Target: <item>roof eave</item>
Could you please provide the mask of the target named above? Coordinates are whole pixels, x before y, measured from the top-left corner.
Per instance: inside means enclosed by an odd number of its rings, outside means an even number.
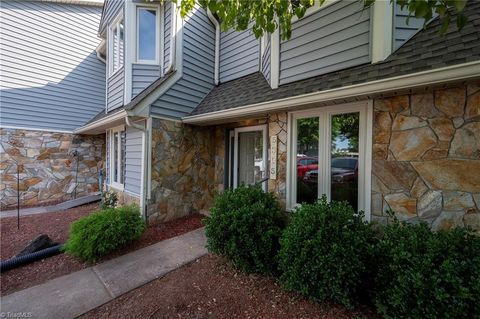
[[[451,66],[394,77],[378,80],[332,89],[264,102],[201,114],[183,117],[182,121],[190,124],[207,125],[225,122],[247,116],[251,116],[260,115],[271,112],[285,111],[298,106],[344,99],[361,96],[377,94],[406,89],[411,89],[426,86],[474,78],[479,78],[480,60],[467,63],[459,64]]]

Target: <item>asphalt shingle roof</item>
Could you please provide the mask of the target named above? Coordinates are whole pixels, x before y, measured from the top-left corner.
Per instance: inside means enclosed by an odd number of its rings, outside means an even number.
[[[438,34],[441,24],[438,18],[429,23],[427,28],[419,32],[384,61],[374,64],[369,63],[338,71],[283,85],[276,89],[271,88],[261,73],[257,72],[219,85],[211,91],[190,115],[197,115],[295,96],[316,92],[403,75],[415,73],[480,60],[480,1],[469,1],[464,13],[468,18],[468,24],[459,32],[455,23],[456,17],[452,18],[448,31],[442,36]]]

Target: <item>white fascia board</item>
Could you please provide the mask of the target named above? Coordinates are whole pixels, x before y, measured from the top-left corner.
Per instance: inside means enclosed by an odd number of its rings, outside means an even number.
[[[92,130],[94,130],[100,127],[105,126],[112,122],[123,119],[128,115],[126,111],[127,110],[122,110],[122,111],[112,114],[96,121],[83,126],[73,131],[74,134],[82,134],[87,133]]]
[[[426,71],[378,80],[317,92],[249,105],[197,115],[182,117],[183,123],[206,125],[220,121],[242,117],[286,110],[294,106],[337,100],[371,94],[377,94],[392,91],[413,88],[480,77],[480,61],[476,61],[427,71]]]

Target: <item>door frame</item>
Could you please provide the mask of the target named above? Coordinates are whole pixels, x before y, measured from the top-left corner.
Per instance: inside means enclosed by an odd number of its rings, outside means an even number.
[[[252,132],[261,131],[263,135],[263,144],[264,172],[264,178],[268,177],[268,149],[267,151],[268,143],[268,136],[267,124],[252,126],[235,128],[233,131],[233,146],[234,148],[233,163],[230,163],[230,166],[233,171],[233,181],[232,188],[234,189],[238,187],[238,137],[239,133],[244,132]],[[268,181],[262,182],[262,188],[266,193],[267,189]]]
[[[331,156],[329,147],[331,138],[331,116],[338,114],[360,112],[359,137],[359,161],[358,165],[359,169],[358,188],[359,188],[358,209],[364,211],[366,220],[370,221],[371,201],[371,179],[372,149],[373,101],[369,100],[365,101],[334,105],[299,111],[288,112],[288,127],[292,129],[287,130],[287,158],[286,203],[287,210],[294,210],[298,205],[296,202],[297,188],[296,178],[297,170],[296,166],[297,148],[296,138],[297,134],[297,130],[296,119],[312,117],[319,117],[319,135],[324,138],[319,138],[319,174],[318,189],[319,195],[324,189],[328,199],[330,199],[330,185],[331,181],[330,170],[320,169],[330,166]]]

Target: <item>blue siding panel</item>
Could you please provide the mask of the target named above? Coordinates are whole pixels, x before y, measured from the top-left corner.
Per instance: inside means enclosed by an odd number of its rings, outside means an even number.
[[[209,20],[205,10],[197,6],[189,15],[185,22],[183,30],[183,73],[182,78],[178,81],[158,99],[151,105],[151,114],[164,117],[177,119],[188,114],[198,105],[214,86],[214,64],[215,50],[214,46],[215,40],[215,28]]]
[[[395,5],[394,10],[394,49],[398,48],[404,43],[412,37],[419,31],[423,28],[424,20],[416,18],[413,16],[409,18],[409,13],[407,8],[401,9],[400,5]]]
[[[160,77],[160,65],[140,64],[132,64],[132,99],[152,83]]]
[[[103,33],[105,29],[112,21],[118,14],[124,8],[125,0],[105,0],[102,17],[100,22],[99,29],[99,34]]]
[[[171,15],[171,3],[170,1],[166,1],[164,7],[164,67],[164,73],[166,72],[170,62],[171,32],[172,27],[171,22],[172,24]]]
[[[225,82],[259,71],[260,49],[259,40],[257,40],[251,30],[247,28],[247,30],[239,32],[232,30],[225,32],[221,32],[220,39],[220,82]]]
[[[292,35],[290,39],[281,42],[280,49],[280,84],[288,83],[369,62],[370,58],[370,10],[364,10],[362,2],[352,1],[340,1],[323,9],[292,24]]]
[[[126,150],[125,155],[125,182],[124,189],[129,192],[136,195],[140,195],[141,193],[142,160],[142,156],[143,150],[142,148],[143,132],[137,129],[130,127],[126,127],[126,142],[125,146]]]
[[[124,69],[123,67],[109,77],[107,83],[107,111],[110,111],[116,108],[123,106],[124,102]]]
[[[2,19],[2,31],[0,35],[2,46],[0,61],[1,126],[12,126],[51,130],[60,130],[71,131],[85,123],[105,107],[105,65],[97,59],[95,50],[100,42],[97,34],[102,8],[98,6],[91,6],[33,1],[0,1],[0,12]]]

